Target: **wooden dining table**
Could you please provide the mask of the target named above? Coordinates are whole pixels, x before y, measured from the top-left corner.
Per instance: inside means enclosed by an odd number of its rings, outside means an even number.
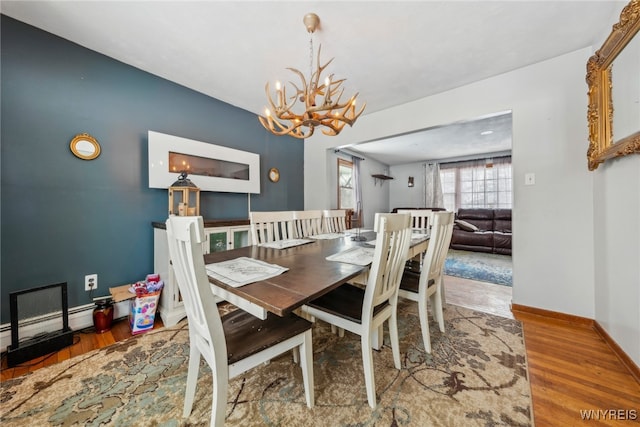
[[[370,267],[328,260],[327,257],[356,246],[366,246],[368,241],[375,240],[376,235],[373,231],[361,232],[366,241],[352,241],[348,233],[343,237],[332,239],[310,239],[312,242],[285,249],[276,249],[256,245],[205,255],[205,264],[217,263],[242,257],[252,258],[287,268],[287,271],[277,276],[238,287],[233,287],[210,276],[209,277],[214,294],[261,319],[266,319],[268,312],[283,316],[339,286],[367,272]],[[428,243],[428,235],[421,239],[412,240],[407,260],[420,253],[426,251]]]

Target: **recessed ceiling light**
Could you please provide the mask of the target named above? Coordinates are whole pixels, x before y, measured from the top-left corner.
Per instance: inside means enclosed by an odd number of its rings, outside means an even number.
[[[484,131],[480,133],[483,136],[489,135],[493,133],[493,131],[491,130],[486,130],[488,131]]]

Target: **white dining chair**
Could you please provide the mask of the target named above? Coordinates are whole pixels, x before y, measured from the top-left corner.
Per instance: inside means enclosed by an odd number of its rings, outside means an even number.
[[[388,322],[394,363],[397,369],[401,369],[397,323],[397,313],[396,309],[399,285],[409,248],[411,236],[410,216],[405,214],[376,214],[375,227],[377,234],[373,260],[369,272],[366,287],[345,284],[303,306],[302,311],[316,319],[321,320],[361,336],[361,347],[368,404],[374,409],[377,404],[376,399],[372,347],[373,342],[384,322]]]
[[[409,213],[411,216],[412,228],[417,229],[422,229],[428,232],[432,223],[433,219],[433,215],[434,211],[427,209],[398,209],[397,213]],[[418,266],[422,266],[424,259],[424,253],[419,253],[414,257],[412,261],[418,263]]]
[[[239,309],[233,311],[221,317],[217,308],[205,268],[202,246],[204,234],[202,217],[182,217],[170,216],[166,223],[170,259],[183,300],[188,321],[190,347],[183,416],[188,417],[191,412],[194,400],[201,355],[212,370],[212,394],[211,425],[223,426],[226,413],[228,380],[291,350],[298,350],[302,371],[306,402],[309,408],[314,407],[314,391],[312,337],[312,323],[293,314],[283,317],[269,314],[266,320],[261,320]]]
[[[322,210],[323,222],[323,233],[337,233],[342,232],[346,230],[346,219],[347,211],[343,209],[336,209],[332,210]]]
[[[429,299],[441,332],[445,332],[443,309],[444,298],[443,293],[443,270],[452,234],[454,219],[454,212],[440,211],[433,213],[433,220],[429,242],[420,273],[406,269],[400,284],[399,296],[418,302],[418,310],[425,352],[431,353],[431,345],[428,320],[427,300]]]
[[[396,213],[409,213],[411,216],[412,228],[417,229],[429,229],[429,227],[432,223],[433,211],[428,209],[398,209]]]
[[[294,230],[296,238],[302,238],[320,234],[322,233],[322,210],[305,210],[303,211],[293,211],[294,223]]]
[[[282,240],[295,238],[294,221],[293,211],[281,211],[261,212],[255,211],[249,213],[250,219],[250,226],[251,236],[253,244],[267,243]]]

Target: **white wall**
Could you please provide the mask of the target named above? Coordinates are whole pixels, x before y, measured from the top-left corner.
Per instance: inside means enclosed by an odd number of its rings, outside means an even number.
[[[395,179],[390,182],[390,190],[389,205],[390,209],[401,207],[424,207],[425,176],[424,169],[424,162],[420,163],[415,163],[391,166],[390,173]],[[414,176],[414,187],[408,187],[408,176]]]
[[[310,209],[322,206],[324,196],[330,191],[321,172],[326,169],[324,151],[327,147],[356,143],[476,117],[498,111],[513,110],[513,145],[512,156],[514,180],[513,239],[514,284],[513,293],[514,303],[593,318],[595,314],[594,304],[593,179],[586,166],[587,142],[585,64],[591,53],[591,49],[584,49],[553,59],[407,104],[361,117],[353,128],[344,130],[339,136],[331,138],[315,136],[305,141],[305,206]],[[524,173],[536,173],[536,185],[524,187]]]
[[[594,210],[595,248],[595,319],[638,365],[640,365],[640,156],[632,155],[601,164],[595,172]]]

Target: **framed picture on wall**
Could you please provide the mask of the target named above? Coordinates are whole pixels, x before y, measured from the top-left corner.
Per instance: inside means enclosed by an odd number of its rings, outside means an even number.
[[[180,174],[184,172],[188,174],[190,179],[202,190],[209,191],[244,193],[260,193],[260,156],[257,154],[153,131],[148,131],[149,172],[149,188],[168,188],[175,182]]]

